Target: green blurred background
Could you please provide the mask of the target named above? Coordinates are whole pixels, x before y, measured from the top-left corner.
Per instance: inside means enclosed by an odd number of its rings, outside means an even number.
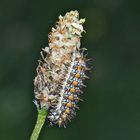
[[[80,103],[80,111],[77,111],[77,115],[67,127],[66,129],[62,128],[44,126],[41,133],[39,140],[111,140],[140,140],[140,85],[140,40],[140,14],[138,1],[120,0],[53,0],[0,0],[0,140],[29,140],[33,128],[36,120],[37,111],[35,106],[32,102],[34,98],[33,87],[33,80],[36,74],[37,61],[40,57],[41,48],[47,46],[48,42],[47,36],[51,29],[54,25],[60,14],[64,15],[67,12],[71,10],[78,10],[80,13],[80,17],[86,18],[85,29],[87,32],[82,39],[82,46],[88,48],[89,56],[95,59],[92,64],[97,68],[91,71],[90,75],[91,79],[87,82],[88,87],[83,90],[85,94],[81,97],[86,101]]]

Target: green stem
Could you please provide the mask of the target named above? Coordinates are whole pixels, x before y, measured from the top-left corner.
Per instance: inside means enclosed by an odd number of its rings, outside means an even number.
[[[43,109],[38,109],[38,115],[36,124],[31,136],[30,140],[37,140],[38,137],[40,133],[42,127],[45,121],[47,114],[47,109],[45,108],[41,108]]]

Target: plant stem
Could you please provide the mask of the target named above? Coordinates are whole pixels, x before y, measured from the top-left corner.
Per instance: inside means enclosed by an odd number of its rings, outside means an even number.
[[[38,112],[37,121],[31,136],[30,140],[37,140],[38,137],[40,133],[42,127],[45,121],[47,114],[47,109],[45,108],[41,108],[43,109],[38,109]]]

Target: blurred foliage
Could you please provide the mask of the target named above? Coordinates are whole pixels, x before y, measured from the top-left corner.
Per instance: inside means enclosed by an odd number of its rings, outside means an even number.
[[[80,111],[77,111],[77,115],[67,127],[66,129],[54,127],[44,126],[39,140],[60,140],[69,140],[73,139],[88,140],[140,140],[140,90],[139,86],[140,72],[140,21],[139,1],[119,0],[68,0],[61,0],[57,1],[51,0],[0,0],[0,95],[1,99],[0,104],[0,140],[28,140],[30,136],[36,120],[37,111],[35,106],[32,102],[34,98],[33,87],[33,80],[36,74],[37,61],[40,57],[40,53],[41,48],[47,46],[48,42],[47,36],[55,22],[60,14],[64,15],[67,12],[71,10],[77,10],[80,12],[80,16],[86,18],[85,29],[87,32],[82,39],[82,46],[88,48],[89,56],[95,59],[92,65],[96,66],[96,70],[91,70],[91,79],[87,83],[88,87],[84,89],[84,94],[82,98],[86,101],[80,103]]]

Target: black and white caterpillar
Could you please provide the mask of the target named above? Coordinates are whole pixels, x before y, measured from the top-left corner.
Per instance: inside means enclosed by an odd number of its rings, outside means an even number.
[[[87,77],[85,73],[88,69],[86,65],[87,59],[84,54],[85,48],[80,48],[80,43],[81,33],[84,32],[82,24],[86,21],[83,19],[79,19],[79,13],[76,11],[69,11],[63,18],[60,14],[56,27],[57,28],[52,28],[52,32],[49,35],[49,47],[46,47],[42,50],[41,55],[42,58],[39,60],[39,64],[37,68],[37,75],[34,81],[34,88],[36,103],[40,108],[45,107],[48,109],[48,114],[47,119],[51,125],[56,124],[60,126],[65,126],[76,114],[75,110],[79,108],[77,105],[78,101],[81,100],[79,97],[82,92],[81,88],[84,86],[83,82]]]

